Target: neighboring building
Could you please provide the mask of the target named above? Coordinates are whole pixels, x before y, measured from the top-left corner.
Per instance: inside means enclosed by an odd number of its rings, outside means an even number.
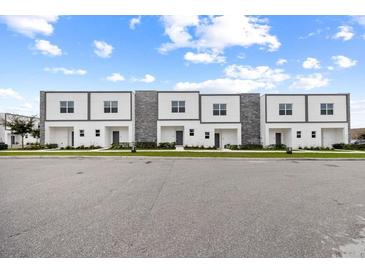
[[[314,146],[331,147],[335,143],[348,143],[349,139],[350,119],[349,94],[266,94],[261,97],[261,138],[264,146],[285,144],[285,145],[293,148]]]
[[[260,98],[259,94],[250,93],[232,94],[201,94],[197,91],[158,91],[70,92],[41,91],[41,143],[57,143],[60,147],[69,146],[85,146],[96,145],[108,148],[112,143],[151,142],[175,142],[177,145],[215,147],[223,148],[226,144],[284,144],[295,147],[302,146],[330,146],[334,143],[343,142],[348,142],[349,112],[348,104],[349,100],[349,94],[323,95],[265,95]]]
[[[18,117],[24,119],[29,119],[32,117],[22,115],[7,113],[0,113],[0,142],[6,143],[10,147],[19,146],[22,142],[21,137],[22,136],[13,134],[9,128],[6,125],[8,121],[13,119],[14,117]],[[24,142],[25,146],[27,144],[39,142],[39,139],[33,138],[32,134],[27,134],[24,138]],[[39,127],[40,122],[39,118],[35,118],[33,117],[35,122],[34,125],[35,128]]]
[[[361,137],[360,136],[364,135],[365,137],[365,128],[354,128],[356,129],[351,129],[351,139],[353,140],[357,140]]]

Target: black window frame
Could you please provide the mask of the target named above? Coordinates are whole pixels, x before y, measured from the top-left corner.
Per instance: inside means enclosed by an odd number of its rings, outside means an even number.
[[[227,114],[227,104],[225,103],[214,103],[213,106],[213,116],[226,116]]]
[[[311,136],[312,138],[316,138],[316,131],[311,131]]]
[[[189,136],[194,136],[195,134],[195,130],[193,129],[189,129]]]
[[[171,103],[171,112],[174,113],[185,113],[185,100],[172,100]]]
[[[296,136],[298,139],[302,137],[302,132],[300,131],[296,131]]]
[[[74,101],[60,101],[60,113],[74,113]]]
[[[210,139],[210,132],[205,132],[205,139]]]
[[[279,103],[279,116],[291,116],[293,112],[293,104],[291,103]]]
[[[96,137],[100,137],[100,131],[101,133],[100,129],[95,129],[95,135]]]
[[[118,101],[104,101],[104,113],[118,113]]]
[[[85,130],[84,129],[80,129],[79,132],[79,136],[81,137],[85,137]]]
[[[334,103],[321,103],[320,106],[320,114],[323,115],[334,115]]]

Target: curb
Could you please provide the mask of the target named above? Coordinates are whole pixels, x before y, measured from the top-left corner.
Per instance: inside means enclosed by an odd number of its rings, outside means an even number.
[[[0,159],[4,158],[5,159],[58,159],[66,159],[89,158],[93,159],[98,158],[105,159],[103,158],[108,158],[117,159],[115,158],[124,159],[135,159],[142,160],[146,159],[169,160],[202,160],[206,159],[213,160],[231,160],[238,161],[236,160],[250,161],[254,160],[255,161],[365,161],[365,158],[264,158],[232,157],[171,157],[149,156],[80,156],[60,155],[50,156],[48,155],[44,156],[40,156],[30,155],[28,156],[1,156]]]

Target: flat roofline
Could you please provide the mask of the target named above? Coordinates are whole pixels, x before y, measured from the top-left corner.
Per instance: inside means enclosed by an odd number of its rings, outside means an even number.
[[[260,96],[320,96],[337,95],[350,95],[350,93],[265,93]]]
[[[117,91],[119,90],[110,90],[112,91],[104,90],[98,90],[100,91],[94,90],[57,90],[59,91],[53,90],[41,90],[41,92],[54,93],[119,93],[121,92],[130,93],[134,91],[123,90]]]

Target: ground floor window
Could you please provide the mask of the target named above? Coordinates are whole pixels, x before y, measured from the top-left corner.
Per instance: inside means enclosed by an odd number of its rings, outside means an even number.
[[[297,138],[301,138],[301,131],[297,131],[297,132],[296,135],[297,133]]]
[[[205,132],[205,139],[209,139],[210,137],[210,132]]]
[[[100,130],[98,129],[95,130],[95,135],[96,137],[100,137]]]
[[[312,134],[312,138],[316,138],[316,131],[312,131],[311,136]]]
[[[190,129],[189,131],[189,135],[192,136],[194,136],[194,129]]]
[[[84,130],[83,129],[79,131],[80,135],[80,137],[84,137]]]

